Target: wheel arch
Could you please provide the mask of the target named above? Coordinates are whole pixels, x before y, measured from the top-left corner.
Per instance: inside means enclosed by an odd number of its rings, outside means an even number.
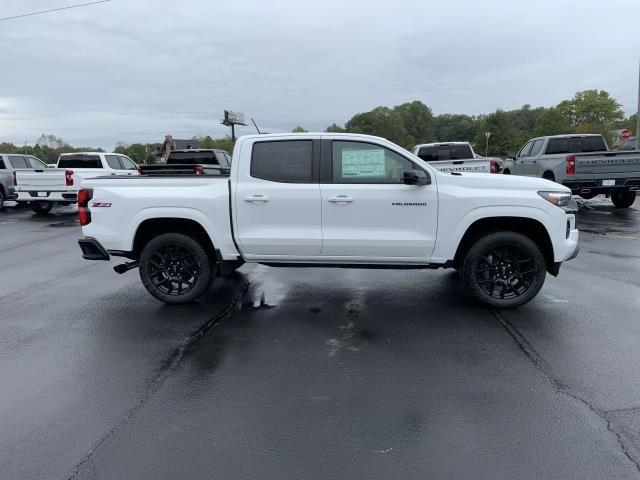
[[[453,262],[454,268],[459,268],[465,253],[476,240],[490,233],[501,231],[510,231],[522,234],[533,240],[540,249],[545,259],[546,266],[549,273],[555,274],[556,270],[554,259],[553,245],[549,234],[545,226],[540,221],[531,218],[506,216],[504,217],[490,217],[479,219],[472,223],[467,229],[458,245]]]
[[[218,261],[215,248],[211,238],[206,229],[197,221],[192,219],[179,217],[157,217],[144,220],[138,225],[133,238],[132,256],[137,259],[145,245],[152,239],[161,234],[168,233],[182,233],[190,236],[200,243],[204,248],[213,264]]]

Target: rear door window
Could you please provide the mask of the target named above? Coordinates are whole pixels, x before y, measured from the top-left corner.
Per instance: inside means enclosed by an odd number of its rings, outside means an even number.
[[[22,156],[9,156],[8,158],[10,163],[14,169],[23,169],[30,168],[32,167],[28,164],[26,159]]]
[[[123,168],[119,161],[118,156],[114,155],[105,155],[105,158],[109,167],[113,169],[119,170]]]
[[[69,154],[59,158],[58,164],[58,168],[90,168],[97,169],[102,168],[101,160],[99,155],[95,154]]]
[[[311,140],[290,140],[284,141],[256,142],[253,146],[250,170],[251,177],[277,182],[290,183],[312,183],[312,153],[313,149]]]

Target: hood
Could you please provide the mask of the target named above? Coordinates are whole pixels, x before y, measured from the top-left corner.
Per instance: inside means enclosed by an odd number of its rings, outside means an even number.
[[[462,172],[458,175],[454,175],[442,173],[438,174],[437,182],[450,185],[457,185],[468,188],[477,188],[497,190],[517,190],[540,191],[557,191],[571,193],[570,189],[560,184],[542,178],[499,174],[477,173],[468,173]]]

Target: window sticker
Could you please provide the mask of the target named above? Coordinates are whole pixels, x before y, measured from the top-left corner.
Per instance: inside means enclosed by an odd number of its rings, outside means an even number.
[[[341,159],[342,163],[342,178],[365,177],[385,177],[385,153],[383,149],[369,149],[361,150],[343,150]]]

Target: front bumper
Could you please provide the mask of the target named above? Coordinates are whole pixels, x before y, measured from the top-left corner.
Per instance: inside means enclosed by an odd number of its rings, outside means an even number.
[[[78,240],[78,243],[82,251],[82,255],[84,259],[89,260],[99,260],[106,261],[110,260],[109,254],[105,248],[94,238],[90,237],[85,237]]]

